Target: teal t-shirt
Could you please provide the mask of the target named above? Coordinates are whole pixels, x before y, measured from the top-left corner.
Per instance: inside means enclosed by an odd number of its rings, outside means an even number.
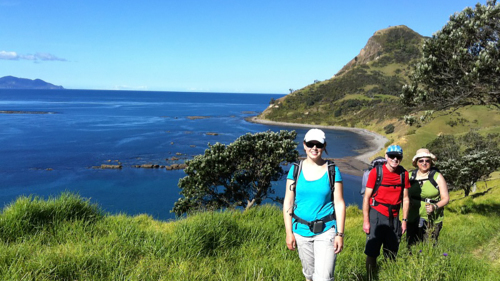
[[[333,213],[334,209],[329,181],[327,171],[319,180],[310,181],[306,180],[303,175],[303,171],[301,171],[297,181],[296,187],[295,206],[294,213],[299,217],[307,221],[313,221],[324,217]],[[307,225],[297,222],[293,218],[293,232],[306,237],[317,235],[311,231]],[[337,166],[335,168],[335,182],[342,182],[341,174]],[[325,224],[324,232],[333,227],[336,227],[336,221],[334,220]],[[296,168],[293,165],[288,174],[287,179],[293,179],[293,170]]]

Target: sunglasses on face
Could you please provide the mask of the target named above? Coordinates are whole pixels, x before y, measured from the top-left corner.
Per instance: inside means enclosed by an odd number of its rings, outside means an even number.
[[[400,161],[402,160],[402,156],[396,155],[389,155],[387,156],[391,159],[395,159],[395,158]]]
[[[323,143],[315,142],[306,142],[305,145],[309,148],[314,148],[312,147],[316,146],[316,148],[320,149],[324,147],[324,144]]]
[[[420,159],[419,158],[418,163],[431,163],[431,160],[429,159]]]

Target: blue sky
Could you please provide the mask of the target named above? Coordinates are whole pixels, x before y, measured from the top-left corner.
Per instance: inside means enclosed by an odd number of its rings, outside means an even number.
[[[462,11],[466,7],[475,5],[478,1],[448,0],[388,0],[384,1],[290,0],[182,0],[144,1],[88,0],[84,1],[52,0],[0,0],[0,77],[9,75],[32,79],[38,78],[69,89],[182,91],[253,93],[288,93],[288,89],[299,89],[318,80],[329,79],[360,51],[372,35],[378,30],[397,25],[405,25],[424,36],[430,36],[445,25],[453,13]]]

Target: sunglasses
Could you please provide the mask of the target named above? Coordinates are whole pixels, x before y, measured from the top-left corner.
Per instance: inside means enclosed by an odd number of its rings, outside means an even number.
[[[314,148],[312,147],[316,146],[316,148],[320,149],[324,147],[324,144],[323,143],[315,142],[306,142],[305,145],[309,148]]]
[[[420,159],[419,158],[418,163],[431,163],[431,160],[429,159]]]
[[[403,157],[399,155],[388,155],[389,158],[392,159],[396,158],[400,161],[401,161]]]

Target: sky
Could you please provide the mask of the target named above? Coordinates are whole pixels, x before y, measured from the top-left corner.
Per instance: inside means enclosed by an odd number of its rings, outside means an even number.
[[[288,94],[290,89],[300,89],[318,80],[322,81],[330,78],[359,53],[373,34],[378,30],[398,25],[405,25],[424,36],[431,36],[447,23],[451,15],[477,3],[471,0],[381,0],[361,1],[311,0],[155,0],[146,1],[100,0],[71,1],[65,0],[0,0],[0,77],[11,75],[20,78],[38,79],[70,89],[221,92],[230,93],[267,93]]]

